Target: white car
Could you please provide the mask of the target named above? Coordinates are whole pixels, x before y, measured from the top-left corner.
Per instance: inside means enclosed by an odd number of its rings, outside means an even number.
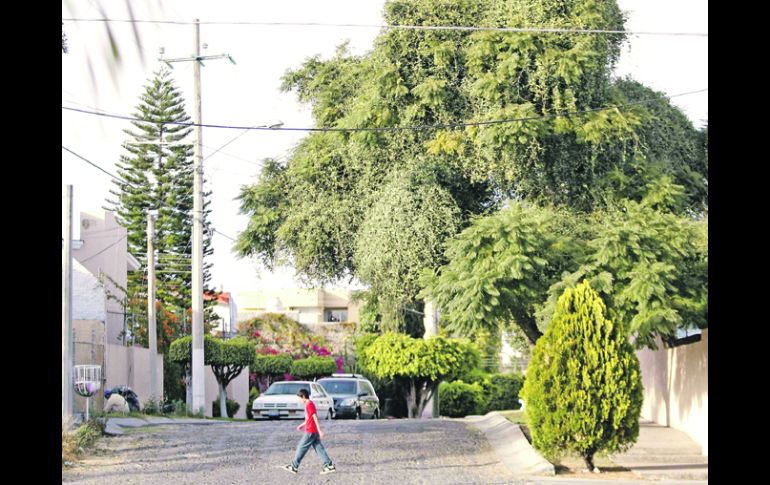
[[[302,387],[310,392],[310,399],[315,404],[319,419],[332,419],[334,415],[334,402],[331,396],[317,382],[303,381],[279,381],[271,384],[267,390],[253,401],[252,412],[254,419],[264,418],[271,419],[289,418],[300,419],[305,419],[305,406],[297,393]]]

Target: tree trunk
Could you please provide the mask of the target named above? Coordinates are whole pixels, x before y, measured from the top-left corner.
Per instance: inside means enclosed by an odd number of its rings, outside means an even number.
[[[422,417],[426,404],[430,400],[434,393],[436,387],[435,383],[425,382],[417,386],[421,390],[418,402],[419,403],[418,407],[417,416]]]
[[[226,389],[226,384],[222,382],[219,383],[220,393],[220,417],[230,417],[227,412],[226,403],[227,398]]]
[[[191,372],[188,364],[185,368],[185,377],[186,399],[186,408],[188,415],[192,407],[192,385]]]
[[[408,418],[414,418],[420,415],[416,415],[417,407],[417,399],[415,381],[410,379],[409,384],[409,392],[407,398]]]
[[[543,335],[538,328],[536,320],[534,316],[530,315],[515,315],[516,321],[523,332],[533,346],[539,338]]]

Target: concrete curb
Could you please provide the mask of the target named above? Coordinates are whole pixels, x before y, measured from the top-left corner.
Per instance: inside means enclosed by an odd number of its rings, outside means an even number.
[[[220,421],[183,418],[185,419],[173,419],[162,417],[148,416],[148,418],[142,419],[132,417],[120,418],[116,418],[112,417],[107,420],[104,433],[110,435],[124,435],[124,428],[132,428],[170,424],[184,424],[207,425],[225,423],[229,421]]]
[[[517,477],[526,477],[536,475],[555,475],[554,466],[535,451],[526,438],[518,425],[512,423],[495,410],[483,416],[469,416],[464,419],[468,424],[483,432],[505,466]]]

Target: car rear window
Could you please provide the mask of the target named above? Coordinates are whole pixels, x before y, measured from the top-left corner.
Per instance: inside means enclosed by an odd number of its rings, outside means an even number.
[[[356,381],[334,380],[324,380],[319,382],[329,394],[356,394]]]
[[[298,391],[302,388],[306,389],[310,394],[310,389],[308,384],[288,383],[273,383],[264,393],[264,395],[282,395],[286,394],[291,395],[296,395]]]

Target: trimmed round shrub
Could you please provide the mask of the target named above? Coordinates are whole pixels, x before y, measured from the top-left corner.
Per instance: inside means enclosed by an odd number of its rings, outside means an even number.
[[[605,305],[597,292],[585,281],[573,289],[567,289],[558,300],[553,320],[545,334],[537,341],[528,370],[523,392],[534,447],[550,458],[557,458],[563,451],[572,451],[582,456],[589,470],[594,470],[593,457],[597,451],[617,452],[627,449],[638,437],[640,412],[642,401],[642,385],[638,360],[622,326],[607,319]]]
[[[328,376],[337,371],[337,366],[333,357],[310,357],[303,359],[299,359],[292,362],[290,374],[299,379],[311,379],[323,376]]]
[[[234,417],[240,408],[240,404],[236,401],[227,398],[225,403],[227,412],[230,418]],[[220,399],[218,398],[213,402],[213,406],[212,413],[213,417],[221,417],[220,408]]]
[[[439,398],[440,414],[444,416],[453,417],[463,417],[469,414],[478,414],[485,404],[482,386],[478,383],[468,384],[461,381],[447,382],[441,383],[439,387]]]
[[[293,361],[291,356],[287,352],[282,354],[274,355],[256,355],[252,368],[249,371],[258,375],[277,376],[282,376],[290,371]]]
[[[521,404],[517,401],[524,382],[524,377],[520,374],[491,374],[489,378],[490,387],[487,396],[487,403],[486,412],[498,410],[502,410],[519,409]]]

